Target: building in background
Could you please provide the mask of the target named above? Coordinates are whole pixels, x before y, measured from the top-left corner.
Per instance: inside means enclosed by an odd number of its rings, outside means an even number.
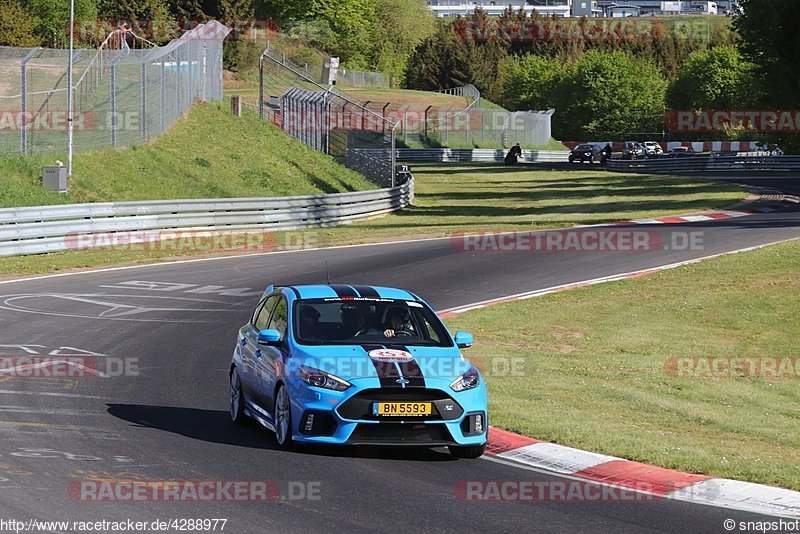
[[[576,16],[599,16],[603,13],[597,6],[596,0],[428,0],[429,8],[439,17],[450,17],[465,16],[473,13],[476,8],[481,8],[490,16],[499,16],[509,7],[515,11],[521,10],[529,15],[536,13],[547,16],[565,17]]]

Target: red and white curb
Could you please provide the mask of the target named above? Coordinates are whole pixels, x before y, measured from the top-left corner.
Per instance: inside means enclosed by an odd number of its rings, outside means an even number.
[[[715,258],[733,254],[751,251],[781,243],[798,240],[793,238],[746,248],[725,252],[688,260],[662,265],[640,270],[579,281],[511,295],[446,309],[436,312],[440,318],[446,318],[473,310],[485,308],[500,304],[543,296],[559,292],[591,286],[602,283],[636,278],[683,266],[689,265]]]
[[[765,207],[749,210],[719,210],[701,213],[653,218],[639,219],[601,224],[582,226],[579,228],[605,226],[642,225],[669,224],[678,224],[722,220],[749,216],[764,213],[768,213],[776,211],[784,206],[780,204],[776,204]]]
[[[664,498],[735,509],[776,516],[800,518],[800,492],[758,484],[687,473],[550,443],[491,427],[486,452],[490,457],[499,458],[579,479],[611,486],[639,491],[646,487],[648,493]]]
[[[800,492],[752,483],[686,473],[546,442],[492,427],[489,431],[487,455],[579,479],[639,491],[646,487],[648,493],[667,498],[770,515],[800,518]],[[607,282],[634,278],[727,255],[750,251],[797,239],[795,238],[741,249],[646,269],[555,286],[439,311],[438,315],[443,318],[503,303],[532,298]]]

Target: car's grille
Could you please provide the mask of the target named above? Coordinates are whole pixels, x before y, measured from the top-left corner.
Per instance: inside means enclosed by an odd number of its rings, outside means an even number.
[[[350,436],[349,443],[355,444],[408,445],[445,445],[455,443],[445,424],[427,424],[373,423],[360,423]]]
[[[337,410],[341,417],[350,420],[379,420],[386,421],[388,417],[373,416],[373,402],[433,402],[433,412],[430,416],[392,417],[391,420],[421,421],[440,420],[451,420],[458,419],[463,413],[463,408],[445,392],[441,390],[422,388],[386,388],[382,389],[368,389],[360,392],[343,403]]]

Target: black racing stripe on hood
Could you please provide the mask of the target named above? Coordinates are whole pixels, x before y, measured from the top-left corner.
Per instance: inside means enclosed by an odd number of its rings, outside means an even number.
[[[351,286],[359,293],[361,297],[370,298],[381,298],[377,290],[370,286],[356,285]]]
[[[359,297],[358,293],[351,286],[345,285],[331,285],[330,287],[336,292],[337,296],[341,298],[348,297]]]
[[[409,381],[406,387],[426,387],[422,371],[419,365],[415,360],[410,360],[412,361],[400,363],[399,365],[402,376]],[[401,350],[410,353],[407,347],[402,345],[386,345],[387,349]]]
[[[395,364],[390,362],[383,362],[370,358],[374,366],[380,382],[380,387],[390,387],[395,388],[402,387],[396,382],[400,377],[400,375]],[[362,345],[362,347],[368,354],[371,350],[384,349],[384,345]]]

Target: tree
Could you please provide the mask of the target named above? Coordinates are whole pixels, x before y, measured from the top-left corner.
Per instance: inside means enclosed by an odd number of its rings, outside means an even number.
[[[800,26],[800,3],[795,0],[741,0],[742,11],[734,18],[734,27],[740,36],[740,47],[745,58],[754,63],[758,76],[769,90],[758,93],[758,106],[766,108],[798,109],[800,102],[800,71],[796,68],[800,61],[800,47],[798,47],[797,31]],[[765,135],[761,138],[769,143],[778,144],[785,152],[800,153],[800,134],[792,132]]]
[[[70,0],[28,0],[27,4],[28,10],[38,21],[36,32],[40,37],[44,45],[59,48],[67,47],[69,32],[70,8]],[[76,27],[80,25],[80,21],[89,21],[97,19],[98,12],[95,0],[75,0],[75,13]]]
[[[36,28],[37,22],[18,0],[0,0],[0,46],[29,47],[37,46],[40,40],[33,34]]]
[[[130,25],[136,34],[152,41],[163,42],[175,37],[177,32],[176,24],[172,17],[166,0],[98,0],[98,11],[101,19],[114,22],[116,27],[123,22]],[[96,40],[102,41],[107,35],[98,35]]]
[[[693,52],[681,68],[677,78],[668,91],[668,103],[673,110],[711,110],[742,109],[752,105],[756,86],[755,65],[743,59],[738,49],[732,46],[722,46],[706,50]]]
[[[570,69],[569,65],[555,58],[550,58],[530,54],[520,56],[507,57],[501,64],[498,82],[500,93],[499,103],[508,109],[517,110],[539,110],[548,109],[552,107],[561,108],[564,95],[560,94],[561,86]]]
[[[466,41],[455,34],[449,24],[443,23],[438,23],[436,32],[421,42],[412,55],[406,67],[405,76],[405,87],[423,90],[436,90],[446,88],[462,86],[472,81],[470,52]]]
[[[432,35],[435,30],[435,18],[424,0],[378,0],[376,7],[376,19],[372,36],[372,41],[370,66],[389,75],[397,80],[402,81],[409,58],[418,44],[425,39]]]
[[[568,96],[562,108],[557,110],[553,120],[554,136],[564,139],[574,139],[591,138],[595,139],[622,138],[628,134],[649,131],[663,123],[667,82],[655,66],[637,59],[625,52],[606,52],[591,50],[581,58],[559,86],[559,94]]]

